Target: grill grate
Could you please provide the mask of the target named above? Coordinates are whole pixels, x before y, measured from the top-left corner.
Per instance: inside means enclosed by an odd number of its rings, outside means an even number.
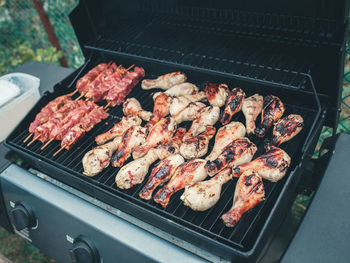
[[[54,166],[61,170],[69,173],[72,177],[76,177],[93,184],[96,191],[100,189],[129,201],[138,206],[146,209],[173,221],[188,229],[196,231],[216,241],[247,251],[252,245],[271,209],[287,177],[300,161],[301,156],[300,152],[316,115],[316,111],[313,107],[302,106],[297,101],[293,101],[290,96],[277,94],[286,104],[286,110],[285,115],[292,113],[303,115],[305,126],[302,132],[290,142],[285,143],[282,147],[292,158],[292,166],[286,178],[276,184],[264,181],[266,196],[266,200],[249,212],[245,214],[235,228],[226,228],[219,217],[231,207],[235,187],[236,179],[224,185],[219,202],[212,208],[204,212],[195,212],[184,206],[179,198],[184,191],[180,191],[173,195],[169,204],[165,209],[151,200],[147,201],[139,198],[138,194],[146,181],[147,177],[143,183],[128,190],[121,190],[117,188],[114,179],[118,169],[110,166],[97,176],[90,178],[82,175],[83,168],[81,163],[84,153],[96,146],[93,138],[112,127],[114,123],[120,120],[122,116],[122,107],[118,106],[110,111],[110,116],[84,136],[70,151],[63,151],[55,157],[51,155],[60,148],[59,142],[53,142],[44,150],[40,152],[41,142],[36,142],[28,147],[22,142],[28,135],[28,125],[33,119],[38,110],[27,116],[22,125],[18,127],[10,137],[8,144],[19,150]],[[134,97],[138,99],[145,110],[152,110],[153,104],[151,95],[154,91],[143,91],[139,84],[128,97]],[[186,72],[190,81],[200,86],[203,82],[207,81],[210,76],[192,72]],[[241,85],[248,97],[256,92],[266,95],[272,92],[270,88],[258,90],[251,84]],[[147,64],[132,62],[138,65],[144,66],[148,77],[154,77],[154,72],[160,71],[160,67],[156,65],[151,67]],[[257,156],[264,152],[262,139],[252,138],[258,147]],[[244,115],[240,113],[235,116],[233,120],[244,122]],[[95,60],[88,65],[82,74],[99,62]],[[118,58],[117,63],[130,64],[129,61]],[[231,84],[222,79],[233,88],[235,84],[242,84],[231,80]],[[213,146],[214,138],[209,146],[209,153]],[[43,106],[47,102],[42,99],[39,103]],[[71,92],[73,88],[69,87],[65,93]],[[84,184],[80,190],[84,191]],[[184,126],[190,126],[186,122]],[[155,164],[150,167],[151,171]],[[45,170],[45,166],[40,167]],[[61,94],[52,94],[56,96]],[[167,68],[163,69],[171,71]]]

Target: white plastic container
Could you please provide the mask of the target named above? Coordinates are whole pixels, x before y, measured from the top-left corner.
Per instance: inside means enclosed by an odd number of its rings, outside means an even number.
[[[40,83],[40,79],[31,75],[22,73],[11,73],[0,77],[0,80],[8,81],[18,87],[20,91],[18,95],[16,91],[17,96],[13,98],[7,103],[0,108],[0,141],[3,141],[33,106],[37,102],[40,97],[39,90]],[[1,95],[1,89],[0,91],[0,97]]]

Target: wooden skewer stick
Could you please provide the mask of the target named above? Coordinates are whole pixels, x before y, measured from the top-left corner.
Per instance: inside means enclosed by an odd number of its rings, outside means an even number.
[[[54,139],[53,137],[52,139],[51,139],[44,144],[41,148],[40,150],[42,150],[47,147],[47,145],[51,143]]]
[[[23,142],[24,144],[27,140],[28,142],[28,140],[33,134],[34,133],[30,133]]]
[[[105,109],[109,107],[111,103],[112,102],[108,102],[106,106],[103,108]]]
[[[108,108],[104,111],[107,112],[109,111],[109,108]]]
[[[63,145],[59,150],[54,153],[53,156],[54,157],[65,148],[64,147]]]
[[[80,95],[80,96],[75,99],[75,101],[76,101],[83,97],[83,94]]]
[[[35,137],[34,137],[31,142],[30,142],[26,145],[29,146],[39,138],[40,138],[40,135],[39,135]]]
[[[78,89],[77,89],[73,92],[66,95],[73,96],[77,91],[78,93]]]
[[[134,64],[132,65],[128,68],[125,70],[128,71],[134,67],[136,65]]]

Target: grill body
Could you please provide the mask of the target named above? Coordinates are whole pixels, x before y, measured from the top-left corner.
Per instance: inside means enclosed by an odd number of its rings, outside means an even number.
[[[6,145],[23,156],[35,168],[142,221],[224,259],[255,262],[261,258],[273,235],[295,197],[297,184],[312,155],[323,124],[336,125],[338,116],[339,98],[341,90],[339,78],[344,55],[345,19],[341,6],[329,3],[325,6],[313,2],[303,9],[292,8],[286,14],[280,4],[269,3],[273,7],[268,13],[260,3],[250,10],[249,6],[236,6],[228,1],[177,1],[140,1],[121,3],[117,1],[104,1],[98,5],[93,1],[81,1],[70,17],[87,60],[83,66],[57,85],[52,93],[46,93],[6,140]],[[54,142],[40,152],[41,143],[37,142],[28,147],[21,142],[28,136],[28,125],[44,105],[57,96],[71,92],[75,89],[76,80],[100,62],[111,60],[127,66],[134,64],[144,67],[147,79],[173,71],[182,71],[187,74],[188,80],[200,86],[207,81],[225,83],[231,88],[239,86],[250,96],[257,92],[263,95],[273,94],[279,96],[286,106],[285,115],[292,113],[303,115],[305,125],[303,131],[291,141],[280,146],[292,157],[292,164],[285,178],[276,184],[265,182],[266,200],[244,216],[235,228],[227,228],[221,223],[220,216],[231,207],[236,181],[224,185],[219,203],[206,212],[194,212],[180,203],[181,190],[173,196],[166,210],[152,201],[145,201],[137,197],[143,184],[124,191],[117,188],[114,181],[118,169],[109,167],[96,177],[90,178],[83,175],[81,161],[83,155],[95,145],[94,138],[112,127],[122,116],[122,106],[110,110],[110,117],[96,126],[68,151],[52,156],[60,147],[58,142]],[[150,91],[142,91],[139,84],[129,96],[137,98],[145,110],[152,110],[153,105]],[[263,153],[263,140],[253,139],[259,148],[255,157]],[[233,120],[244,122],[244,114],[238,113]],[[324,54],[324,62],[319,58],[320,54]],[[182,125],[189,128],[189,122]],[[315,6],[319,6],[321,10],[315,10]],[[213,146],[211,141],[208,153]],[[326,12],[331,5],[332,11]]]

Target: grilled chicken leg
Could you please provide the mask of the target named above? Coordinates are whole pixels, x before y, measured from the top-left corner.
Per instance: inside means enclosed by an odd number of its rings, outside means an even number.
[[[154,102],[154,106],[153,113],[150,120],[146,125],[146,128],[149,129],[155,125],[159,120],[169,114],[169,108],[171,100],[171,97],[165,93],[161,93],[155,98]]]
[[[279,119],[280,119],[283,114],[285,110],[284,105],[281,100],[277,97],[272,95],[269,95],[264,98],[264,102],[263,107],[261,118],[261,125],[255,129],[255,135],[261,138],[265,136],[272,125]]]
[[[229,87],[225,84],[207,83],[205,88],[206,96],[209,102],[212,106],[222,107],[224,105],[229,92],[228,88]]]
[[[236,185],[233,202],[232,208],[221,217],[224,224],[228,227],[234,227],[241,218],[245,212],[253,208],[261,202],[265,200],[265,194],[263,182],[261,177],[255,170],[249,169],[240,177]]]
[[[204,92],[199,92],[192,95],[184,95],[172,98],[172,101],[169,108],[170,114],[172,116],[174,116],[187,107],[191,102],[195,102],[204,100],[206,98]]]
[[[242,105],[246,95],[245,94],[243,90],[239,88],[235,88],[231,91],[230,91],[228,95],[226,100],[225,107],[222,117],[220,121],[224,125],[230,122],[233,116],[234,115],[242,109]]]
[[[142,128],[141,126],[134,126],[130,128],[122,135],[122,139],[120,144],[117,150],[112,157],[112,166],[117,167],[121,167],[124,163],[130,156],[133,149],[138,146],[144,143],[145,143],[146,137],[146,128]]]
[[[152,198],[152,194],[155,189],[161,184],[167,181],[172,177],[176,170],[178,166],[182,164],[184,162],[184,158],[180,155],[179,154],[175,154],[168,157],[162,160],[159,164],[154,167],[150,176],[149,177],[147,182],[142,189],[139,194],[140,198],[147,199],[145,200],[149,200]]]
[[[157,147],[157,152],[159,159],[163,159],[166,158],[171,155],[176,154],[179,152],[181,144],[182,144],[182,139],[185,133],[186,133],[186,129],[184,128],[178,128],[174,136],[163,142]]]
[[[242,110],[246,120],[246,126],[247,134],[251,134],[255,132],[254,131],[256,127],[255,123],[256,119],[261,112],[263,107],[263,97],[258,94],[254,94],[254,95],[248,98],[247,98],[243,101]]]
[[[187,185],[193,182],[203,181],[207,176],[207,174],[204,168],[206,161],[202,159],[194,159],[180,165],[176,170],[175,173],[168,183],[167,185],[166,185],[157,192],[154,198],[154,201],[160,204],[165,208],[168,204],[172,195],[176,192],[182,189]]]
[[[146,143],[135,148],[134,147],[133,154],[133,158],[135,159],[139,158],[143,156],[152,148],[156,147],[160,143],[167,140],[172,137],[176,129],[176,124],[173,118],[169,117],[165,118],[164,118],[154,125],[150,131],[146,139]]]
[[[203,211],[207,210],[215,205],[218,201],[220,197],[222,186],[231,179],[232,179],[231,174],[231,168],[226,168],[223,170],[214,177],[206,181],[202,181],[195,183],[186,186],[183,194],[180,198],[184,203],[184,205],[189,206],[192,210],[197,211]]]
[[[207,126],[213,125],[218,121],[220,113],[220,108],[216,106],[208,106],[200,111],[199,116],[193,121],[191,126],[187,133],[185,135],[183,139],[183,141],[188,140],[188,139],[196,136],[205,131]]]
[[[172,97],[177,96],[175,97],[186,95],[190,95],[199,93],[199,90],[197,86],[191,83],[187,82],[176,85],[172,86],[172,87],[164,92],[165,93],[170,96]],[[162,92],[158,92],[153,95],[153,99],[154,99]]]
[[[133,161],[127,164],[120,169],[116,176],[115,181],[118,187],[122,189],[129,189],[135,185],[142,183],[144,179],[148,172],[150,165],[155,162],[158,158],[157,154],[156,149],[150,149],[147,154],[143,157]]]
[[[113,139],[114,140],[103,145],[98,146],[87,152],[84,156],[82,160],[82,162],[84,170],[83,174],[84,174],[88,176],[94,176],[100,173],[104,169],[108,167],[110,163],[110,160],[112,155],[117,149],[119,145],[121,140],[121,136],[118,136]]]
[[[120,136],[129,128],[136,125],[141,125],[142,120],[139,117],[135,116],[124,116],[121,121],[115,124],[110,130],[105,133],[98,135],[95,139],[96,143],[100,145],[116,137]]]
[[[180,147],[180,153],[185,159],[197,158],[201,157],[207,153],[210,139],[215,135],[216,129],[215,127],[211,126],[207,126],[206,131],[194,137],[189,138],[184,141],[183,142]]]
[[[254,155],[257,150],[257,146],[247,138],[238,138],[229,144],[224,148],[222,152],[216,159],[212,161],[208,161],[205,168],[209,176],[212,176],[219,172],[226,167],[230,167],[245,163],[250,162]]]
[[[133,98],[128,98],[123,104],[123,112],[125,116],[137,116],[139,117],[145,121],[149,121],[152,115],[152,113],[144,110],[142,109],[141,105],[137,99]]]
[[[172,117],[174,117],[176,123],[179,124],[182,122],[187,121],[192,121],[198,117],[202,109],[203,109],[207,106],[206,105],[200,102],[194,102],[190,103],[183,109],[175,115],[172,115]]]
[[[206,158],[206,160],[212,161],[216,159],[222,152],[225,147],[229,144],[236,139],[244,137],[246,131],[245,127],[242,123],[238,122],[232,122],[220,128],[217,133],[215,139],[215,143],[213,147],[212,152]]]
[[[238,177],[248,169],[253,169],[259,173],[263,178],[272,182],[276,182],[284,177],[289,167],[291,162],[291,158],[286,152],[279,148],[275,147],[270,150],[249,163],[242,164],[232,169],[232,173],[234,177]]]
[[[142,89],[147,90],[155,88],[159,88],[165,90],[166,90],[176,85],[183,83],[187,80],[187,78],[185,74],[181,72],[172,72],[174,73],[170,73],[160,76],[156,79],[145,79],[143,80],[141,85]]]
[[[273,131],[273,136],[270,142],[265,146],[266,150],[268,150],[273,146],[277,147],[283,143],[288,141],[290,140],[298,134],[302,129],[304,124],[303,119],[300,115],[292,114],[279,120],[275,125]]]

